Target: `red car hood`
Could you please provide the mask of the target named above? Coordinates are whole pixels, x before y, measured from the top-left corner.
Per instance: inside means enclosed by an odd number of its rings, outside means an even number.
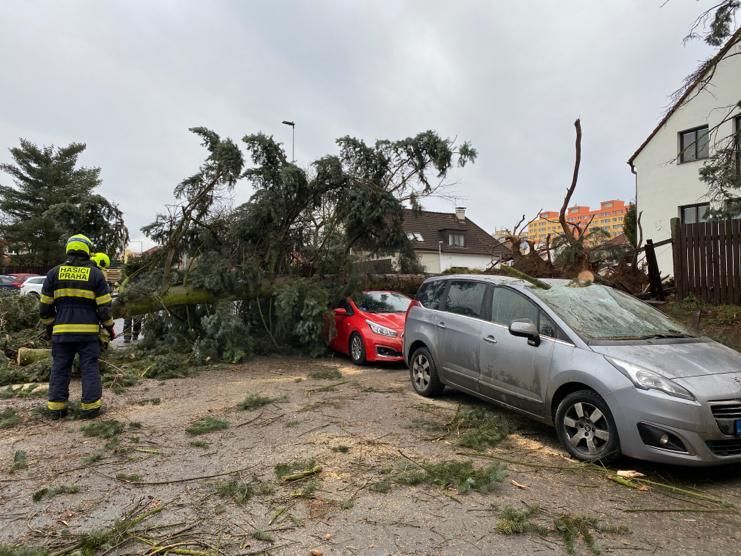
[[[378,324],[400,332],[403,331],[406,318],[406,313],[363,313],[366,318]]]

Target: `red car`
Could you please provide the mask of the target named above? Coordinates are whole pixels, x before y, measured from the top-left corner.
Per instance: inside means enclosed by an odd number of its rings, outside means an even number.
[[[367,291],[354,298],[348,298],[339,303],[334,312],[337,335],[330,343],[330,348],[337,352],[349,355],[354,364],[361,365],[367,362],[403,362],[403,334],[407,310],[412,300],[403,294],[391,291]]]
[[[15,274],[4,275],[0,276],[0,286],[4,289],[12,289],[19,290],[26,279],[30,277],[38,276],[40,275],[28,273],[19,273]]]

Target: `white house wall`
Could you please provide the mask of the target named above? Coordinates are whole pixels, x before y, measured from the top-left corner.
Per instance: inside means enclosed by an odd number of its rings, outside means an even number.
[[[711,130],[728,115],[729,106],[736,104],[741,97],[741,45],[735,45],[718,64],[710,85],[695,97],[680,106],[633,161],[637,177],[637,209],[643,213],[641,219],[644,240],[649,239],[657,242],[671,237],[670,220],[679,216],[679,206],[708,202],[707,188],[699,181],[698,172],[706,160],[678,163],[676,159],[679,149],[679,132],[707,124]],[[657,248],[658,265],[662,274],[673,274],[672,246],[667,245]],[[717,137],[724,137],[733,133],[733,121],[728,121],[719,128]]]
[[[442,270],[440,267],[440,257],[438,253],[422,252],[417,252],[419,262],[421,263],[426,273],[439,273],[453,267],[462,267],[474,269],[485,270],[491,265],[492,257],[487,255],[476,255],[452,253],[442,253]]]

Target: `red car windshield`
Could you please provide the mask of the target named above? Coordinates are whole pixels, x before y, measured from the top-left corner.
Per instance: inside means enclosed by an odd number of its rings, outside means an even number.
[[[408,297],[395,292],[375,291],[370,291],[359,295],[355,300],[356,305],[361,311],[369,313],[402,313],[406,312],[412,300]]]

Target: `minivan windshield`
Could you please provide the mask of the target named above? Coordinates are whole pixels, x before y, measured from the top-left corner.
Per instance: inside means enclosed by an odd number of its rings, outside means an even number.
[[[411,298],[395,292],[377,291],[370,291],[360,294],[355,300],[356,304],[361,311],[372,313],[401,313],[406,312],[411,302]]]
[[[624,293],[605,286],[597,285],[582,287],[574,287],[567,285],[554,285],[550,289],[532,288],[532,292],[555,311],[572,329],[587,340],[639,340],[665,338],[682,338],[693,337],[686,328],[667,317],[657,310],[642,302]]]

